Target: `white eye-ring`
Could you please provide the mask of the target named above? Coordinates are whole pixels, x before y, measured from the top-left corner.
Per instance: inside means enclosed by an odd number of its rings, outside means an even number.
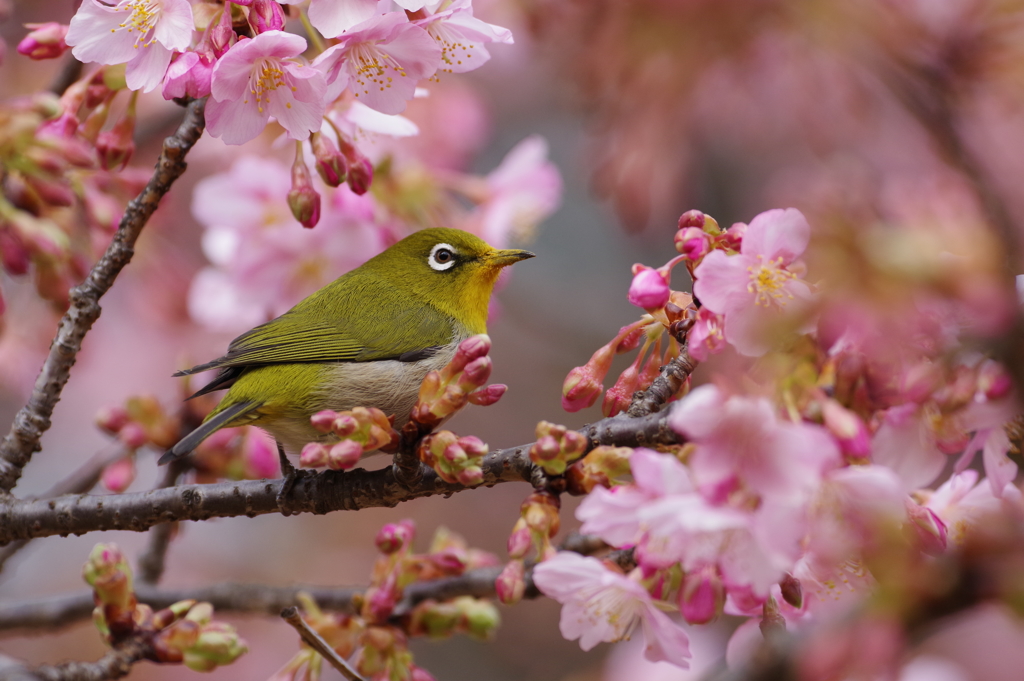
[[[447,243],[439,243],[432,248],[428,260],[430,267],[436,271],[445,271],[453,267],[455,263],[457,250]]]

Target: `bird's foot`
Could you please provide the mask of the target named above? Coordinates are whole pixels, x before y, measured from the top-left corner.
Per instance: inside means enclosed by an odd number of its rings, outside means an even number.
[[[315,472],[296,468],[288,459],[281,444],[278,442],[277,446],[282,474],[284,478],[284,483],[276,498],[277,505],[282,515],[289,516],[299,512],[289,497],[299,479],[315,475]]]

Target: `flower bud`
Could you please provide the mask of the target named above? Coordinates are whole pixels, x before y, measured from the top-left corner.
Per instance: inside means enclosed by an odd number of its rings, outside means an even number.
[[[231,5],[226,3],[217,23],[210,28],[208,34],[210,44],[214,52],[215,57],[220,58],[233,45],[236,40],[236,34],[232,26]]]
[[[42,60],[60,57],[68,48],[65,39],[69,26],[54,22],[26,24],[26,27],[33,30],[17,45],[17,52],[34,60]]]
[[[391,554],[396,552],[407,546],[412,541],[415,531],[415,526],[413,520],[407,519],[397,523],[389,523],[382,527],[375,539],[375,543],[378,549],[385,554]]]
[[[507,390],[507,385],[501,384],[491,384],[478,389],[472,392],[468,396],[468,401],[473,404],[480,406],[489,406],[495,404],[504,394]]]
[[[631,304],[646,310],[651,310],[661,308],[668,302],[671,292],[665,276],[658,270],[646,268],[640,270],[635,274],[628,293],[628,299]]]
[[[134,135],[136,119],[136,95],[132,93],[127,110],[120,120],[116,123],[112,129],[100,132],[96,139],[96,148],[102,167],[108,170],[122,170],[128,163],[135,150]]]
[[[134,421],[130,421],[123,426],[118,433],[118,439],[128,448],[134,450],[142,447],[147,444],[148,440],[147,434],[143,426]]]
[[[272,30],[283,30],[285,19],[283,11],[279,3],[273,0],[252,0],[249,11],[249,21],[256,34],[260,34]]]
[[[373,621],[383,623],[387,621],[397,604],[399,595],[393,585],[386,585],[378,588],[371,588],[367,596],[365,610],[369,618]]]
[[[632,448],[624,447],[598,446],[581,459],[569,467],[566,474],[568,489],[573,494],[589,494],[595,487],[600,486],[610,488],[612,484],[628,475],[630,471],[629,459],[633,452]]]
[[[280,460],[276,449],[269,438],[261,435],[259,430],[249,428],[245,442],[244,457],[246,465],[246,477],[250,479],[266,479],[278,477],[280,473]]]
[[[645,329],[643,325],[638,325],[634,328],[630,330],[630,325],[621,328],[617,337],[621,338],[615,346],[615,354],[622,354],[636,349],[639,345],[641,340],[645,334]]]
[[[129,456],[119,460],[107,466],[103,471],[101,478],[104,486],[109,490],[116,493],[124,492],[128,488],[135,478],[136,472],[134,457]]]
[[[1006,396],[1012,388],[1012,381],[1008,373],[1003,366],[993,360],[987,360],[980,367],[977,386],[979,391],[983,393],[988,400],[995,400]]]
[[[514,559],[521,559],[525,557],[532,545],[532,538],[530,529],[522,517],[515,524],[512,532],[507,542],[507,550],[510,557]]]
[[[912,535],[917,541],[920,550],[930,555],[940,555],[947,549],[947,529],[945,523],[930,509],[914,502],[908,498],[905,504],[910,521],[909,525]]]
[[[312,442],[305,445],[302,449],[300,455],[300,467],[307,468],[315,468],[327,465],[329,453],[328,447],[321,443]]]
[[[586,365],[574,368],[568,375],[563,385],[562,392],[562,406],[566,411],[573,412],[593,405],[603,390],[602,382],[609,370],[615,353],[611,345],[605,345],[595,352]]]
[[[492,638],[501,622],[500,615],[496,607],[488,601],[466,596],[458,598],[455,602],[460,612],[460,625],[470,637],[480,640],[486,640]]]
[[[363,447],[360,443],[353,440],[344,440],[331,446],[328,451],[326,465],[333,470],[348,470],[355,466],[364,453]]]
[[[117,405],[116,406],[104,407],[100,409],[96,416],[96,425],[109,434],[116,434],[129,422],[130,417],[126,409],[123,406]]]
[[[314,189],[309,170],[302,157],[300,148],[293,163],[291,175],[292,185],[287,197],[287,202],[294,217],[306,228],[314,228],[320,219],[321,198],[318,192]]]
[[[799,610],[803,608],[803,595],[801,582],[790,573],[786,573],[780,584],[781,595],[788,604]]]
[[[525,569],[523,561],[519,559],[514,559],[509,562],[498,576],[495,583],[496,593],[500,602],[506,605],[513,605],[521,600],[525,592]]]
[[[312,145],[316,161],[316,169],[323,182],[331,187],[338,187],[344,182],[347,176],[348,168],[347,161],[330,138],[323,134],[317,133],[312,135]]]
[[[697,210],[690,210],[683,213],[678,220],[678,229],[683,230],[686,228],[692,228],[703,229],[708,216]]]
[[[104,605],[109,604],[125,609],[134,606],[134,596],[131,569],[125,557],[117,546],[112,544],[97,544],[92,551],[83,569],[83,578],[93,589],[98,604]]]
[[[163,82],[162,93],[163,97],[168,100],[185,97],[200,98],[210,95],[213,68],[216,63],[211,53],[189,51],[177,55],[168,68]]]
[[[246,642],[239,637],[234,627],[226,623],[220,622],[212,622],[203,626],[200,632],[196,643],[185,651],[183,661],[186,667],[195,671],[210,671],[219,666],[229,664],[233,662],[248,650]]]
[[[716,567],[712,566],[706,566],[700,569],[685,574],[679,595],[679,605],[680,611],[686,621],[691,624],[704,624],[714,619],[721,613],[725,598],[725,589]]]
[[[608,418],[626,410],[630,406],[633,394],[639,386],[639,375],[635,362],[624,370],[614,385],[606,393],[602,402],[602,414]]]
[[[679,231],[675,236],[675,247],[677,251],[686,257],[689,261],[696,262],[705,256],[710,250],[710,240],[704,231],[695,227],[687,227]]]
[[[416,629],[421,631],[431,638],[441,638],[451,636],[456,630],[461,616],[461,612],[455,603],[428,601],[417,607],[417,612],[414,616],[416,623]]]

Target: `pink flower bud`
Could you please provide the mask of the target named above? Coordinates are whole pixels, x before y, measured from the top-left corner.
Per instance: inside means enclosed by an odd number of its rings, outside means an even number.
[[[232,21],[230,5],[225,4],[224,9],[221,13],[219,21],[209,29],[209,41],[214,53],[215,57],[220,58],[235,42],[237,38],[232,25]]]
[[[1012,387],[1012,381],[1006,370],[997,362],[989,360],[981,365],[978,377],[978,390],[982,392],[988,400],[1000,399],[1009,393]]]
[[[482,469],[478,466],[471,466],[462,470],[456,475],[456,479],[459,484],[470,487],[482,484],[484,477]]]
[[[459,387],[463,389],[467,393],[475,389],[484,385],[490,377],[492,370],[492,360],[487,356],[483,356],[475,359],[468,363],[463,371],[458,381]]]
[[[609,417],[627,409],[631,402],[633,393],[638,389],[639,375],[636,367],[633,363],[624,370],[614,385],[606,393],[602,405],[602,412],[604,416]]]
[[[216,62],[212,54],[189,51],[177,55],[168,68],[163,82],[162,93],[163,97],[168,100],[182,97],[201,98],[210,95],[213,68]]]
[[[700,260],[703,256],[707,254],[710,248],[710,241],[708,235],[700,229],[693,227],[689,227],[679,231],[675,236],[675,249],[688,259],[692,261]]]
[[[327,456],[327,467],[336,470],[348,470],[355,466],[363,454],[364,450],[361,444],[352,440],[342,440],[342,441],[330,447]]]
[[[392,588],[386,586],[379,588],[371,589],[367,603],[367,607],[370,616],[373,621],[382,623],[387,621],[393,611],[397,601],[397,596]]]
[[[522,560],[511,560],[498,576],[495,583],[496,593],[500,602],[506,605],[513,605],[522,599],[525,592],[525,569]]]
[[[316,169],[323,182],[331,187],[339,187],[347,178],[348,166],[346,159],[331,139],[323,134],[313,134],[312,139],[312,145],[316,161]]]
[[[645,327],[639,326],[627,332],[629,325],[621,328],[619,332],[621,339],[615,346],[615,354],[621,354],[632,351],[638,347],[645,333]]]
[[[96,148],[102,167],[108,170],[121,170],[126,166],[135,150],[134,135],[136,119],[135,104],[135,96],[133,95],[130,101],[125,115],[116,123],[112,129],[100,132],[96,139]]]
[[[561,448],[559,443],[552,435],[546,435],[537,440],[530,450],[530,458],[536,463],[543,461],[551,461],[558,457],[561,452]]]
[[[305,445],[301,451],[299,465],[304,468],[314,468],[327,465],[329,453],[327,446],[321,443],[312,442]]]
[[[476,436],[466,436],[459,439],[459,443],[469,458],[481,458],[487,454],[489,450],[489,446]]]
[[[136,472],[134,457],[126,457],[115,462],[106,467],[103,472],[101,478],[104,486],[109,490],[116,493],[124,492],[128,488],[135,478]]]
[[[648,269],[642,269],[634,277],[628,292],[628,299],[631,304],[646,310],[651,310],[661,308],[669,301],[671,291],[664,276],[658,270]]]
[[[130,417],[127,411],[123,406],[119,405],[101,408],[96,417],[96,423],[99,428],[110,434],[116,434],[129,422]]]
[[[405,547],[412,541],[415,531],[415,526],[412,520],[407,519],[397,523],[390,523],[383,526],[376,536],[375,541],[376,546],[382,553],[389,554],[395,553]]]
[[[682,230],[686,228],[693,228],[702,229],[704,226],[706,217],[705,214],[697,210],[690,210],[683,213],[678,220],[678,229]]]
[[[30,254],[23,241],[12,231],[4,228],[0,233],[0,263],[5,271],[12,275],[21,275],[27,273],[30,262]]]
[[[826,428],[834,435],[844,456],[851,460],[864,460],[870,457],[871,449],[871,439],[867,427],[864,422],[858,415],[844,407],[835,400],[829,399],[822,406],[822,412]]]
[[[322,433],[327,433],[332,431],[335,419],[338,417],[338,413],[332,410],[323,410],[312,415],[310,418],[311,425],[317,430]]]
[[[118,435],[119,440],[129,449],[137,449],[143,446],[149,441],[145,430],[138,422],[130,421],[119,430]]]
[[[449,550],[435,552],[428,557],[430,561],[438,571],[445,575],[452,576],[462,574],[466,568],[466,560],[456,552]]]
[[[331,425],[331,429],[336,436],[340,437],[347,437],[353,434],[360,429],[360,422],[352,415],[341,413],[343,414],[337,414]]]
[[[604,389],[601,380],[603,373],[600,379],[589,364],[571,370],[563,384],[562,399],[562,408],[569,412],[575,412],[593,405]]]
[[[244,453],[247,474],[250,479],[265,479],[277,477],[280,473],[280,462],[278,454],[270,438],[263,435],[256,429],[249,429],[246,440],[246,447]]]
[[[507,542],[507,550],[510,557],[514,559],[520,559],[524,558],[532,545],[532,536],[529,528],[524,519],[520,518],[516,523],[511,534]]]
[[[272,0],[252,0],[249,12],[249,21],[256,34],[260,34],[272,30],[283,30],[285,19],[282,8],[279,3]]]
[[[69,26],[54,22],[38,24],[26,24],[27,28],[34,29],[17,45],[17,52],[34,60],[42,60],[60,57],[68,48],[65,39]]]
[[[353,192],[358,195],[364,195],[369,189],[373,180],[373,167],[368,159],[360,154],[354,157],[346,156],[348,163],[348,169],[346,181]]]
[[[943,381],[941,369],[937,366],[928,362],[921,362],[911,367],[904,372],[901,383],[901,392],[904,398],[911,402],[922,403],[929,399],[932,395],[941,385]]]
[[[931,510],[908,499],[905,505],[911,522],[910,527],[913,535],[917,540],[921,550],[930,555],[941,555],[947,548],[947,529],[945,523]]]
[[[679,609],[685,620],[691,624],[701,624],[709,622],[718,616],[724,604],[725,596],[725,590],[717,570],[714,566],[706,566],[700,570],[688,572],[684,578],[679,595]]]
[[[458,443],[453,443],[445,448],[442,455],[445,460],[451,463],[459,463],[466,460],[468,458],[465,451],[463,449]]]
[[[480,406],[489,406],[495,404],[504,395],[507,390],[507,385],[503,384],[492,384],[476,390],[469,394],[468,401],[473,404]]]
[[[321,199],[319,194],[313,187],[310,173],[300,153],[297,153],[292,168],[292,187],[287,196],[287,202],[294,217],[306,228],[314,228],[320,219]]]

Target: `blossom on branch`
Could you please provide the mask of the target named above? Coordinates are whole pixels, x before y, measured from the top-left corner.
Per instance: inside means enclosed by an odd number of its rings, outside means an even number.
[[[307,48],[304,38],[280,31],[267,31],[251,39],[240,40],[221,57],[213,69],[211,83],[211,97],[206,110],[208,132],[229,144],[240,144],[256,138],[273,116],[294,140],[306,140],[311,132],[320,131],[326,104],[325,94],[326,88],[322,73],[302,61],[299,56]]]
[[[193,28],[192,6],[187,0],[122,0],[113,7],[94,0],[85,0],[71,21],[65,40],[75,57],[81,61],[108,65],[127,64],[125,75],[128,88],[150,92],[160,84],[170,63],[173,51],[184,51],[191,43]]]

